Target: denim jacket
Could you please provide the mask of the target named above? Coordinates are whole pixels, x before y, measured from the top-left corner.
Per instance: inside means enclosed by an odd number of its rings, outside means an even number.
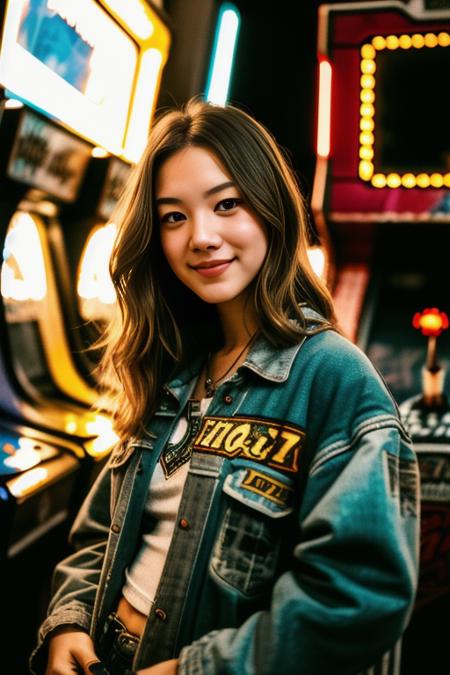
[[[331,329],[303,337],[297,345],[277,349],[261,336],[255,341],[244,363],[218,388],[198,431],[171,543],[155,600],[133,663],[135,670],[178,656],[180,675],[249,675],[279,673],[286,675],[353,675],[372,665],[397,643],[411,614],[417,582],[418,556],[418,465],[394,401],[378,372],[360,349]],[[89,493],[71,529],[70,540],[75,552],[56,566],[48,615],[39,630],[39,643],[30,660],[32,673],[45,674],[46,636],[59,624],[77,624],[94,636],[120,597],[125,571],[139,548],[142,531],[153,526],[144,520],[148,486],[159,457],[192,393],[200,370],[200,359],[173,378],[165,387],[163,399],[149,425],[149,436],[119,443]],[[303,312],[312,326],[322,318],[307,307]]]

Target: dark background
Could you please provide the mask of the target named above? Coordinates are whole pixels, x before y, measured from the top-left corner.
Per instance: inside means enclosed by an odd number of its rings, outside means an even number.
[[[268,127],[290,158],[305,193],[311,194],[315,161],[315,146],[316,70],[317,8],[320,3],[310,0],[274,3],[268,0],[233,0],[241,15],[241,22],[230,89],[228,96],[229,102],[243,109]],[[204,0],[167,0],[164,8],[172,23],[173,40],[171,57],[164,71],[158,107],[182,104],[191,94],[200,93],[207,86],[207,59],[202,63],[198,54],[200,42],[205,53],[211,53],[214,37],[215,18],[221,3]],[[189,58],[198,59],[197,78],[190,87],[179,80]],[[209,36],[200,31],[208,22],[210,27]],[[185,81],[191,75],[185,73]]]

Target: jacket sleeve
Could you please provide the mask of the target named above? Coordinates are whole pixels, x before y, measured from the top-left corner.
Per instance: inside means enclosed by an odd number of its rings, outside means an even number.
[[[281,672],[285,675],[353,675],[370,666],[398,641],[411,613],[417,582],[418,554],[418,476],[417,463],[408,438],[395,415],[382,415],[358,425],[348,443],[334,443],[318,454],[310,468],[299,516],[301,539],[294,548],[292,568],[278,578],[273,587],[269,609],[252,614],[240,627],[212,631],[180,651],[180,675],[212,675],[217,673],[233,675],[258,675]]]
[[[45,673],[47,653],[47,644],[46,639],[53,630],[64,624],[72,624],[89,633],[92,612],[107,543],[110,523],[110,478],[111,470],[108,463],[106,463],[90,490],[74,522],[69,535],[69,542],[75,552],[57,564],[53,573],[51,588],[51,598],[46,618],[39,629],[37,646],[30,658],[30,673]]]

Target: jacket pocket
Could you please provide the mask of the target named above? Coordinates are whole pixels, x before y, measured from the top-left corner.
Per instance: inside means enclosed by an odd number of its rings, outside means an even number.
[[[285,519],[293,510],[294,491],[288,478],[270,470],[250,467],[245,467],[234,471],[226,477],[223,487],[223,491],[226,502],[224,514],[214,546],[210,562],[210,573],[218,580],[248,596],[256,595],[264,593],[276,573]]]

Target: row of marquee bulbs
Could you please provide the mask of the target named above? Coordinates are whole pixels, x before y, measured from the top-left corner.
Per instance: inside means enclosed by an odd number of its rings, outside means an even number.
[[[393,51],[397,50],[448,47],[450,43],[450,36],[448,32],[443,31],[438,33],[390,35],[386,36],[379,35],[372,38],[371,42],[364,44],[360,51],[361,58],[360,67],[361,75],[360,82],[361,86],[360,97],[361,103],[360,107],[359,166],[358,171],[360,179],[370,182],[374,188],[427,188],[431,187],[435,188],[450,187],[450,172],[444,173],[434,172],[430,174],[423,172],[416,175],[411,172],[407,172],[402,175],[396,172],[384,173],[377,171],[373,163],[376,125],[375,120],[376,115],[375,100],[376,79],[375,75],[377,68],[376,58],[378,52],[386,49]]]

